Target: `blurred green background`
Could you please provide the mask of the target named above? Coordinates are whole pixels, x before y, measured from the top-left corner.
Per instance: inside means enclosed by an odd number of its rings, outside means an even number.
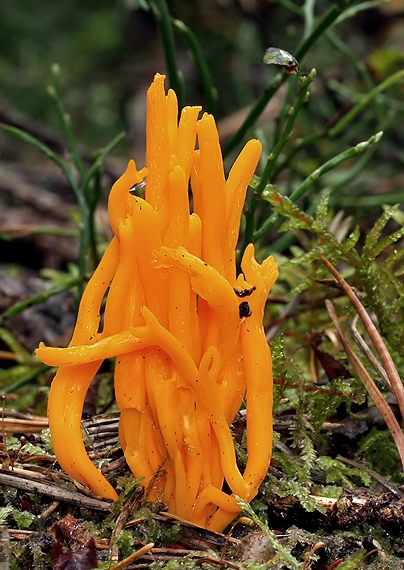
[[[218,95],[216,116],[223,145],[236,133],[251,107],[266,90],[280,68],[263,64],[263,54],[270,45],[294,54],[330,10],[341,6],[341,14],[329,29],[322,33],[300,63],[302,74],[316,68],[317,76],[310,88],[310,99],[301,109],[290,140],[280,158],[281,167],[271,181],[289,196],[297,184],[326,161],[381,130],[385,131],[382,142],[357,160],[348,161],[325,176],[312,194],[308,193],[302,205],[306,209],[320,188],[329,187],[333,190],[332,202],[337,210],[344,208],[365,225],[369,207],[377,208],[377,217],[383,204],[403,203],[404,193],[404,102],[402,82],[396,82],[372,100],[353,122],[333,137],[328,130],[367,93],[404,66],[404,0],[376,1],[332,0],[195,0],[170,0],[167,4],[172,17],[185,23],[198,41]],[[62,99],[71,116],[74,135],[85,156],[90,157],[95,150],[104,147],[123,129],[127,139],[117,147],[107,165],[107,178],[103,181],[101,203],[105,204],[110,185],[121,173],[128,158],[135,158],[140,167],[144,162],[145,92],[156,72],[166,73],[165,55],[155,15],[157,0],[62,0],[55,2],[47,0],[0,3],[0,122],[16,125],[35,134],[46,143],[48,135],[62,141],[58,115],[48,92],[51,64],[59,64]],[[15,208],[27,198],[16,197],[14,190],[23,181],[39,188],[29,191],[45,201],[44,188],[52,192],[63,192],[72,205],[72,196],[47,158],[20,140],[0,131],[0,191],[8,196],[0,201],[10,210],[0,216],[0,227],[9,220],[26,225],[32,218],[17,215]],[[278,141],[291,107],[298,97],[299,88],[296,76],[290,76],[246,136],[258,136],[264,143],[263,161]],[[209,106],[198,69],[182,36],[174,29],[177,63],[184,81],[186,103]],[[300,139],[323,133],[295,154],[292,148]],[[8,247],[4,254],[9,261],[18,253]],[[42,259],[38,265],[54,265],[47,259]],[[270,215],[267,207],[261,216]]]
[[[50,0],[18,1],[0,3],[0,89],[1,105],[18,110],[43,123],[56,128],[57,120],[47,94],[50,66],[57,61],[62,71],[62,91],[79,139],[92,146],[102,146],[124,126],[133,141],[142,130],[144,93],[155,72],[165,72],[164,58],[155,20],[146,2],[131,0],[75,0],[54,2]],[[274,74],[274,70],[261,64],[265,49],[270,46],[282,47],[292,53],[308,31],[311,23],[310,19],[322,16],[334,3],[328,1],[306,2],[255,0],[175,0],[167,3],[172,15],[186,23],[193,31],[200,42],[219,95],[219,119],[253,102]],[[388,2],[367,2],[371,9],[359,11],[353,19],[341,23],[331,33],[346,47],[367,67],[376,83],[404,65],[404,0],[392,0]],[[365,88],[357,70],[328,38],[322,38],[304,59],[302,70],[316,67],[318,72],[317,91],[321,97],[317,112],[323,120]],[[187,104],[203,101],[199,77],[183,41],[177,35],[178,62],[185,79]]]

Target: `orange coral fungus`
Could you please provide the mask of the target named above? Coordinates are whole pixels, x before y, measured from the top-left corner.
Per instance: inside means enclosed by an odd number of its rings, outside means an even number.
[[[164,76],[157,74],[147,96],[147,168],[138,171],[133,160],[111,190],[109,201],[110,224],[115,235],[84,292],[72,340],[67,348],[50,348],[41,344],[36,353],[43,362],[59,368],[51,387],[48,410],[53,445],[60,465],[72,476],[103,497],[116,499],[116,493],[110,484],[89,460],[83,444],[80,424],[84,397],[90,383],[103,359],[115,356],[115,393],[120,412],[120,439],[128,465],[150,491],[149,499],[165,500],[171,512],[197,524],[219,531],[232,521],[240,510],[234,494],[249,502],[255,495],[269,467],[272,445],[272,380],[271,357],[262,326],[263,312],[267,296],[278,274],[277,266],[271,256],[260,265],[255,261],[253,244],[246,247],[242,262],[242,274],[236,277],[235,252],[247,186],[252,177],[261,153],[261,142],[252,139],[244,146],[226,180],[215,120],[206,113],[198,121],[199,107],[184,107],[178,124],[178,111],[175,93],[164,91]],[[243,473],[238,469],[230,426],[245,397],[247,404],[247,437],[248,461]],[[146,177],[145,199],[139,198],[128,191]],[[102,328],[100,324],[101,302],[107,294]],[[192,190],[192,214],[188,196],[190,183]],[[232,494],[222,490],[225,481]]]

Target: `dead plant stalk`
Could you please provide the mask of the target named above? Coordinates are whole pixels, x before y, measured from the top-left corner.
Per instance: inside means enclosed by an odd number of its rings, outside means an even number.
[[[404,387],[393,361],[390,354],[379,333],[362,304],[352,289],[332,264],[324,256],[320,256],[323,262],[334,276],[349,299],[360,317],[367,332],[379,356],[388,378],[392,390],[396,396],[402,419],[404,417]]]
[[[341,327],[333,305],[330,300],[325,300],[326,306],[332,321],[340,337],[342,343],[350,361],[355,370],[383,417],[391,433],[398,450],[404,471],[404,435],[399,424],[390,407],[373,381],[357,355],[352,349]]]

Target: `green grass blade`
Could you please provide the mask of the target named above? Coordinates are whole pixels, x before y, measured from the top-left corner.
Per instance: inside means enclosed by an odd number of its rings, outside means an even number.
[[[94,177],[102,168],[107,158],[126,136],[126,132],[121,132],[100,152],[96,158],[88,171],[85,176],[82,183],[81,190],[83,194],[87,196],[90,209],[94,208],[96,204],[93,203],[93,197],[89,195],[88,190],[89,185],[91,181]]]
[[[304,34],[304,38],[308,37],[310,34],[313,28],[314,24],[314,14],[315,0],[305,0],[304,5],[304,21],[305,25]]]
[[[165,58],[170,86],[177,94],[180,109],[185,106],[185,92],[183,80],[177,64],[175,43],[173,29],[172,19],[167,5],[166,0],[149,0],[150,5],[159,29]]]
[[[379,132],[368,139],[368,140],[358,144],[340,153],[326,162],[310,174],[294,192],[289,197],[292,202],[294,202],[303,196],[312,185],[322,176],[343,162],[358,155],[374,145],[381,139],[383,133]],[[272,214],[253,235],[253,240],[255,241],[259,239],[273,228],[278,218],[277,214]]]
[[[61,284],[46,290],[38,294],[23,301],[16,303],[10,307],[0,315],[0,327],[8,319],[19,314],[30,307],[35,306],[43,302],[47,299],[58,294],[68,290],[81,284],[86,280],[86,276],[79,276],[68,280]]]
[[[329,130],[329,136],[333,137],[337,135],[342,131],[346,130],[347,126],[376,96],[395,84],[404,79],[404,70],[399,70],[399,71],[390,76],[371,91],[365,95],[363,97],[349,112],[345,114],[335,126]]]
[[[206,100],[206,107],[208,112],[215,116],[217,115],[218,103],[218,97],[217,90],[214,85],[211,74],[202,49],[195,35],[189,27],[180,20],[174,20],[173,23],[175,28],[181,35],[190,50],[193,60],[198,70],[203,90]]]
[[[228,154],[241,143],[247,132],[255,123],[269,101],[279,88],[286,80],[287,75],[284,71],[277,74],[258,98],[241,126],[225,146],[223,150],[224,157]],[[334,23],[344,9],[338,5],[333,5],[317,23],[308,37],[302,42],[293,55],[299,63],[315,43]],[[356,0],[349,0],[346,4],[346,8],[351,4]]]
[[[51,68],[51,85],[48,90],[55,104],[61,125],[63,134],[74,164],[82,179],[84,178],[86,170],[82,159],[78,150],[74,135],[72,129],[70,116],[63,105],[60,89],[60,67],[55,63]]]
[[[11,384],[2,387],[1,390],[2,394],[11,394],[15,392],[22,387],[33,382],[39,375],[49,370],[49,367],[38,364],[37,366],[31,366],[21,365],[14,368],[18,368],[15,373],[16,380]]]
[[[17,127],[6,125],[1,125],[4,131],[8,132],[34,147],[46,156],[60,168],[64,174],[76,197],[79,191],[77,184],[72,172],[69,164],[62,159],[44,143],[32,135]]]
[[[265,167],[256,190],[256,194],[260,195],[267,183],[271,180],[275,164],[282,150],[292,134],[294,123],[301,108],[307,99],[309,86],[315,78],[316,74],[316,70],[314,68],[307,76],[301,77],[300,81],[299,81],[301,89],[297,101],[289,110],[286,123],[282,133],[272,152],[269,156]]]

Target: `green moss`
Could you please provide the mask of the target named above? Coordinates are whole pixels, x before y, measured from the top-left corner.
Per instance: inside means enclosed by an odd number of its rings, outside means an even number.
[[[133,553],[133,536],[131,531],[127,530],[123,530],[117,538],[117,542],[121,558],[123,559],[127,557]]]

